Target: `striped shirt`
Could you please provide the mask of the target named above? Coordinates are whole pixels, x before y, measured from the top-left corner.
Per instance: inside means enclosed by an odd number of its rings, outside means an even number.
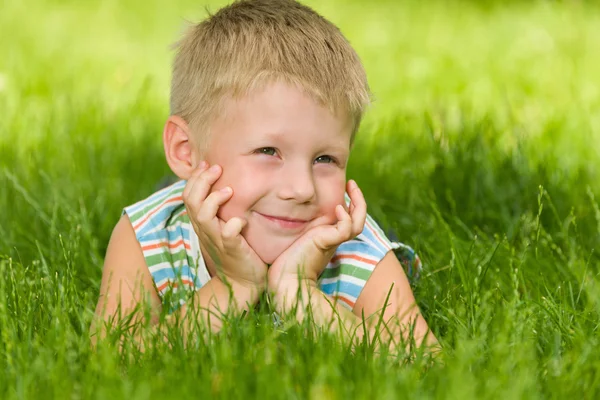
[[[158,293],[164,304],[169,304],[172,309],[185,302],[190,295],[205,284],[211,279],[200,249],[198,238],[189,220],[182,196],[186,181],[181,180],[124,209],[130,220]],[[351,310],[375,267],[389,251],[393,250],[411,279],[416,278],[421,268],[420,259],[411,248],[401,243],[390,241],[374,220],[368,215],[363,231],[355,238],[341,244],[319,278],[318,283],[321,290]],[[350,199],[346,196],[347,204]]]

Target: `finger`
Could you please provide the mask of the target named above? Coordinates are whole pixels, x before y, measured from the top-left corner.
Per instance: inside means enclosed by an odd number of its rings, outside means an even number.
[[[315,241],[321,249],[326,250],[334,246],[337,246],[350,238],[351,228],[351,224],[350,217],[344,209],[342,205],[337,205],[335,209],[335,214],[338,221],[335,225],[324,227],[320,230],[319,234],[315,237]]]
[[[187,201],[189,194],[193,189],[193,186],[196,184],[199,177],[208,167],[208,163],[206,161],[202,161],[198,166],[192,173],[192,174],[188,179],[182,194],[184,201]]]
[[[349,213],[339,204],[336,208],[336,214],[338,221],[336,225],[337,230],[339,233],[342,240],[350,240],[352,233],[352,219]]]
[[[345,210],[348,211],[351,206],[352,208],[352,204],[351,199],[348,203],[350,204],[347,204],[346,200],[344,197],[344,202],[342,204]]]
[[[230,187],[225,187],[221,189],[212,193],[203,201],[201,206],[196,215],[197,221],[203,224],[207,225],[214,221],[218,211],[219,207],[231,198],[233,191]],[[211,227],[214,229],[218,229],[220,225],[216,222],[216,226]]]
[[[352,213],[355,207],[353,203],[350,201],[349,207],[345,208],[347,212],[351,215],[352,215]]]
[[[201,205],[205,200],[209,194],[212,186],[220,176],[222,170],[219,165],[214,165],[208,169],[200,174],[197,178],[195,183],[190,191],[186,202],[190,204],[194,207]]]
[[[356,235],[360,234],[364,228],[367,212],[367,205],[362,192],[358,186],[355,181],[351,180],[348,184],[349,190],[349,194],[351,198],[352,205],[352,209],[350,214],[352,221],[352,233]]]
[[[239,237],[243,229],[247,224],[247,220],[242,218],[236,217],[232,218],[226,222],[222,229],[221,235],[223,239],[223,244],[226,250],[232,249],[238,246],[239,242]]]

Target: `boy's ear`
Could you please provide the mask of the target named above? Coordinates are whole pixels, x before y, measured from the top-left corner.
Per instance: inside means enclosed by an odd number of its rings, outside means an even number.
[[[172,114],[167,120],[163,132],[163,144],[167,162],[172,172],[181,179],[188,180],[199,161],[197,152],[195,148],[194,144],[191,140],[191,134],[189,126],[183,118]]]

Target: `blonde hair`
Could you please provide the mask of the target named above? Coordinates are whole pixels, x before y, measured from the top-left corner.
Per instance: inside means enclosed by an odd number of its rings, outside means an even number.
[[[353,139],[365,110],[370,102],[370,93],[365,71],[357,54],[336,26],[310,8],[292,0],[241,0],[223,8],[200,23],[190,28],[176,45],[177,52],[174,60],[170,102],[171,114],[181,116],[195,131],[206,131],[226,97],[240,98],[261,85],[277,80],[297,85],[336,115],[343,113],[351,119]],[[207,134],[199,136],[201,147],[208,144]]]

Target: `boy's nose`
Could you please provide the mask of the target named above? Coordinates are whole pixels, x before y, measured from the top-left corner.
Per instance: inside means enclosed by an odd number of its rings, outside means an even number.
[[[304,170],[285,171],[282,175],[281,180],[281,184],[279,192],[279,197],[286,200],[294,200],[299,203],[306,203],[311,201],[315,198],[316,192],[313,174],[311,170],[308,171]]]

